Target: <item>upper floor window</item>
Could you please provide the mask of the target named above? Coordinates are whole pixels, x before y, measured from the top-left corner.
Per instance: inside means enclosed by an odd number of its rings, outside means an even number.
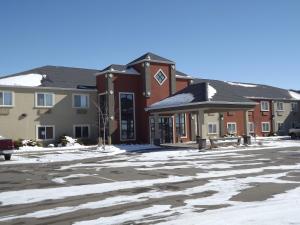
[[[261,101],[261,111],[269,111],[269,102],[267,101]]]
[[[237,124],[235,123],[227,123],[227,132],[230,134],[236,134],[237,132]]]
[[[0,91],[0,106],[8,107],[13,106],[13,93],[10,91]]]
[[[277,111],[284,111],[284,103],[282,102],[277,102]]]
[[[182,136],[180,137],[185,137],[186,135],[186,115],[185,113],[181,113],[176,115],[176,131],[177,135]]]
[[[36,93],[36,107],[53,107],[54,103],[54,94],[52,93]]]
[[[215,123],[208,123],[208,134],[217,134],[217,124]]]
[[[166,75],[161,71],[163,70],[159,70],[155,75],[154,77],[159,84],[162,85],[165,81],[167,79]]]
[[[292,102],[291,105],[292,111],[294,112],[298,112],[298,103],[296,102]]]
[[[135,115],[134,113],[135,109],[134,98],[134,94],[132,93],[120,93],[119,95],[120,101],[119,99],[120,109],[120,127],[121,125],[120,133],[120,137],[122,141],[130,140],[134,140],[135,138]]]
[[[89,95],[85,94],[74,94],[73,97],[73,107],[76,108],[88,108],[89,106]]]

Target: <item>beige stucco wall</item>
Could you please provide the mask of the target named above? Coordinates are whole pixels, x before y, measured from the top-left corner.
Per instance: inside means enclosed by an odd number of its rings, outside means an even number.
[[[93,102],[96,102],[97,95],[95,91],[73,90],[44,89],[22,88],[8,88],[0,87],[0,91],[6,90],[9,91],[13,91],[14,99],[14,106],[7,108],[0,107],[0,135],[6,137],[11,138],[15,140],[20,138],[25,139],[37,139],[36,130],[36,125],[55,125],[55,139],[65,134],[66,135],[73,136],[73,125],[78,124],[88,124],[90,127],[90,138],[97,138],[97,111]],[[46,113],[47,109],[35,108],[35,93],[40,92],[55,93],[55,104],[51,109],[51,113]],[[76,93],[82,93],[89,94],[90,105],[85,114],[79,114],[76,109],[72,107],[72,94]],[[21,114],[26,114],[26,116],[22,118]],[[6,114],[7,109],[9,112],[7,116]]]
[[[280,135],[287,135],[290,128],[292,128],[292,124],[295,123],[299,123],[300,121],[300,103],[298,103],[298,110],[297,112],[293,112],[292,109],[292,101],[273,101],[274,118],[273,123],[275,124],[273,124],[275,131],[276,132]],[[283,102],[283,107],[284,107],[283,111],[278,111],[277,106],[277,102]],[[278,130],[278,123],[283,123],[283,129],[279,131]]]

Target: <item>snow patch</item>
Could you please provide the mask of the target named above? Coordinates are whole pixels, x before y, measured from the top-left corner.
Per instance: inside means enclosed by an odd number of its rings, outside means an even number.
[[[293,91],[289,91],[290,96],[295,99],[298,100],[300,100],[300,94],[298,93]]]
[[[257,85],[251,84],[242,83],[234,82],[225,82],[231,85],[245,87],[257,87]]]
[[[33,87],[40,86],[42,81],[42,79],[46,77],[46,75],[44,75],[32,73],[33,74],[28,74],[16,76],[4,78],[0,78],[0,85],[17,86],[24,86]]]
[[[217,92],[217,90],[209,84],[208,83],[208,88],[207,93],[208,91],[208,98],[210,101]]]
[[[192,102],[194,99],[194,95],[193,95],[190,93],[183,93],[165,99],[156,103],[152,104],[151,107],[171,106],[175,105],[179,105]]]

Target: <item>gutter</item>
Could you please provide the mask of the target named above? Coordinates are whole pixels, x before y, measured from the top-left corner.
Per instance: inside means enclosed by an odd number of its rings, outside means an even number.
[[[28,86],[12,85],[0,85],[0,88],[9,89],[17,88],[18,89],[30,89],[47,90],[59,90],[72,91],[93,92],[97,92],[97,89],[83,89],[71,88],[67,88],[51,87],[46,87],[40,86],[32,87]]]

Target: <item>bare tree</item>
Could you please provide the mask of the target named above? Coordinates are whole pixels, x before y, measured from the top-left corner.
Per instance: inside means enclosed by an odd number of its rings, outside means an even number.
[[[105,151],[106,143],[106,131],[109,120],[108,108],[106,103],[106,101],[104,105],[101,105],[101,102],[98,101],[98,102],[93,101],[93,103],[95,106],[97,110],[98,114],[98,136],[99,134],[98,141],[98,147],[103,146],[103,147]],[[103,128],[103,135],[101,138],[101,132]],[[102,137],[102,142],[101,140]]]

